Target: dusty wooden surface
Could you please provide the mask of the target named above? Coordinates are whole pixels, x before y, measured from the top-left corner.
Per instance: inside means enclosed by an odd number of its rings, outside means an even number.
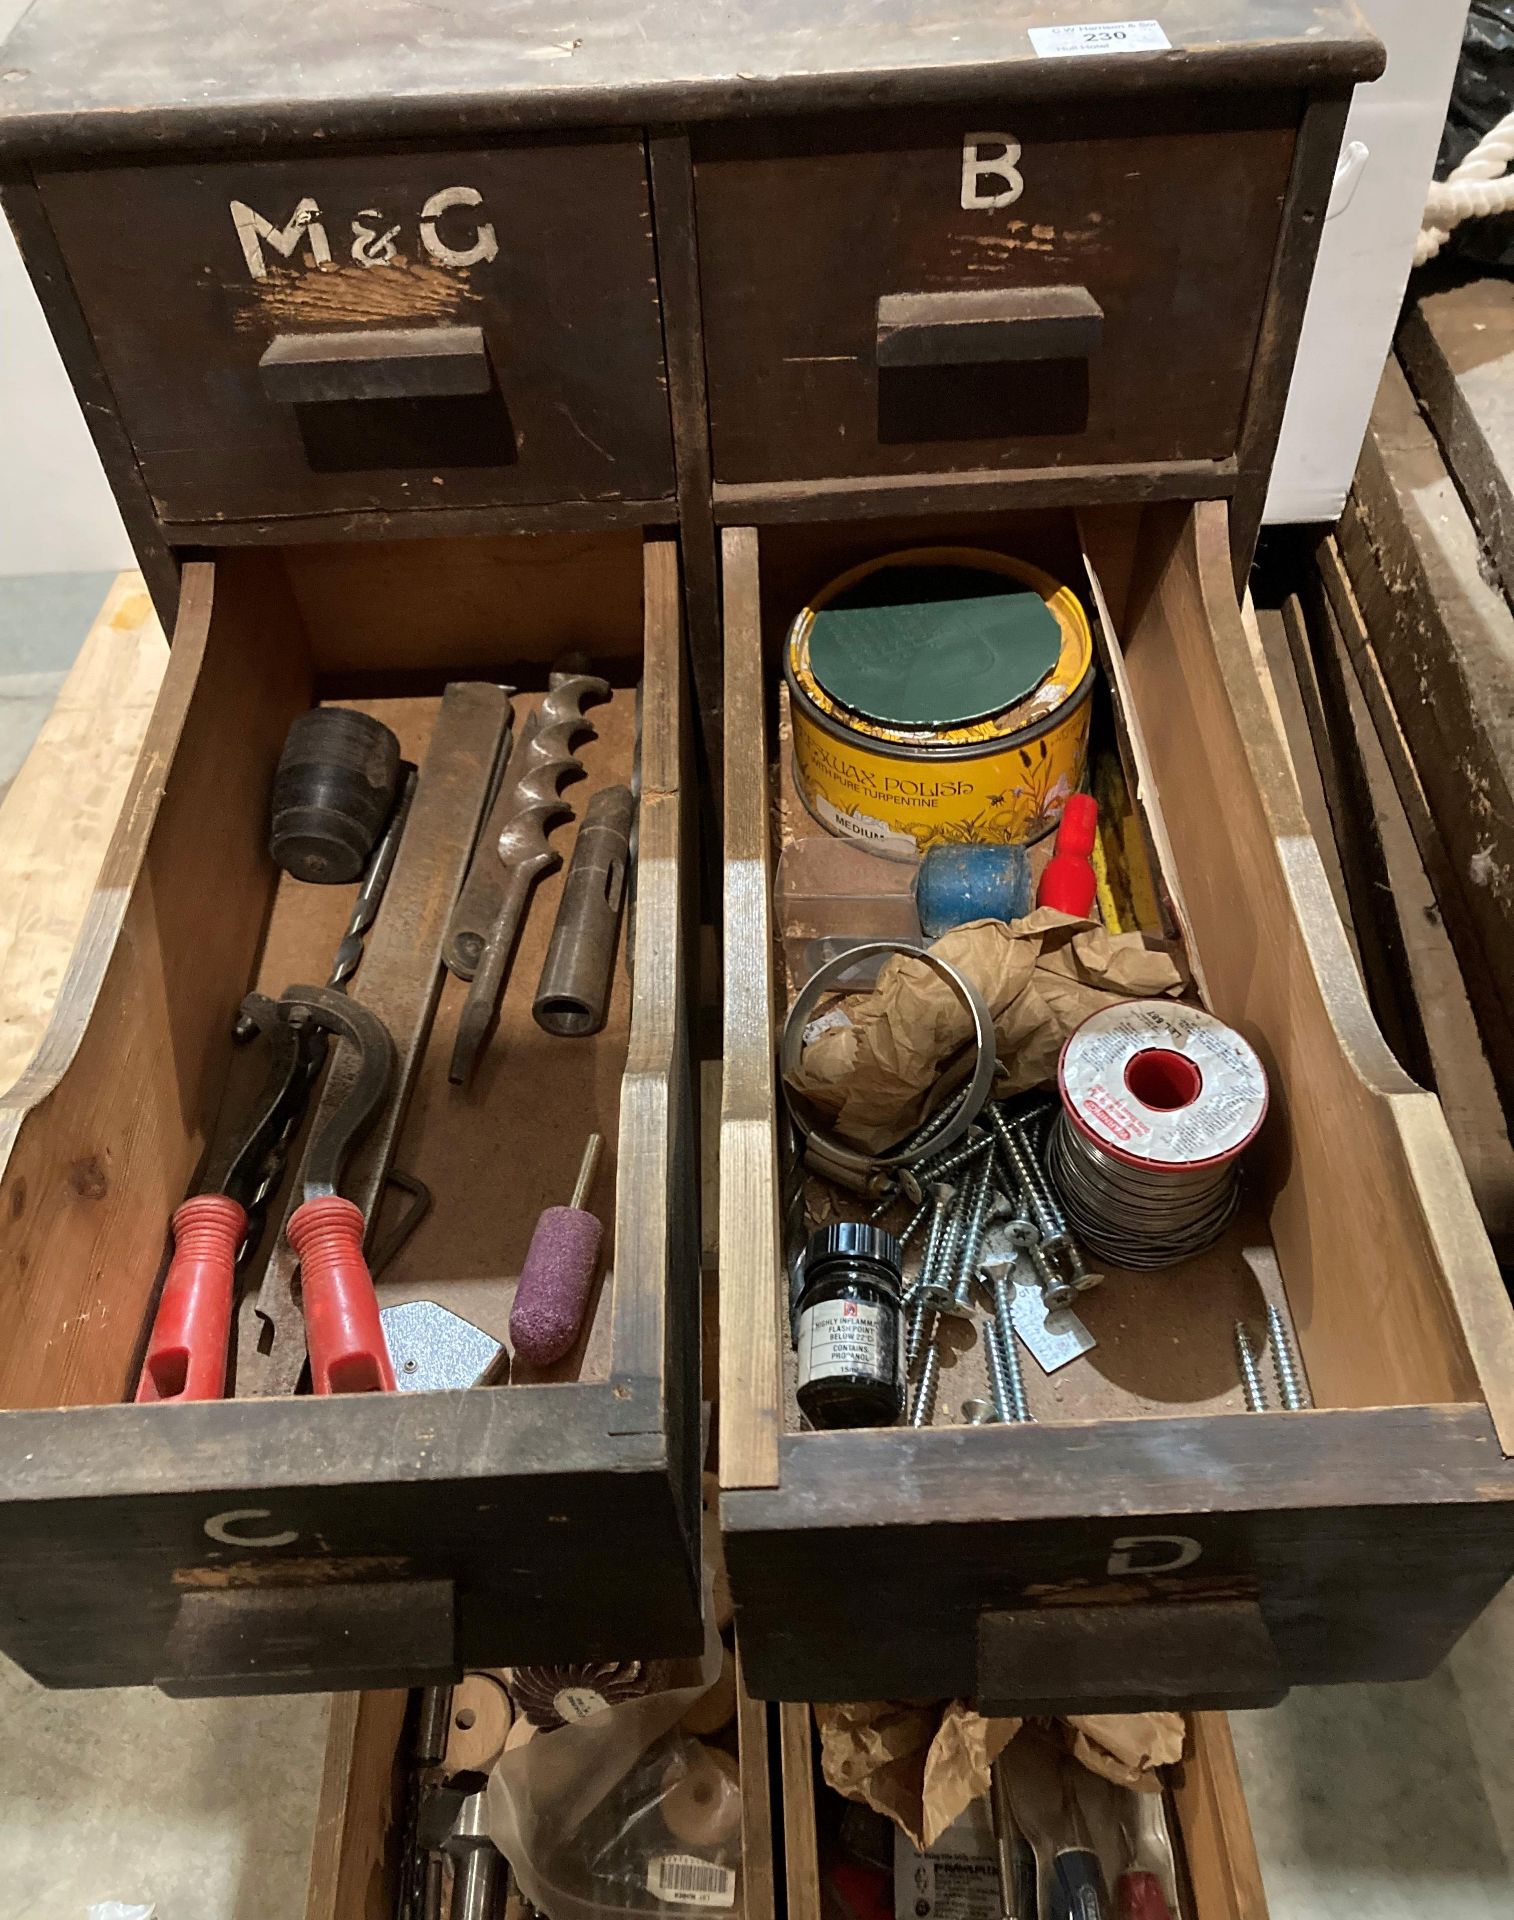
[[[1396,359],[1388,362],[1339,537],[1341,556],[1451,867],[1451,884],[1441,904],[1471,986],[1479,974],[1491,985],[1482,1011],[1485,1043],[1507,1107],[1514,1084],[1514,981],[1506,960],[1514,930],[1514,617],[1501,590],[1484,576],[1480,539]]]
[[[1492,277],[1428,291],[1407,305],[1396,340],[1397,351],[1456,483],[1473,510],[1479,534],[1506,588],[1514,578],[1514,282]]]
[[[804,0],[760,0],[742,9],[693,11],[680,0],[453,0],[438,31],[436,9],[422,0],[384,0],[383,5],[269,0],[253,11],[233,0],[163,0],[148,9],[100,8],[95,0],[40,0],[4,45],[0,148],[18,152],[248,140],[256,144],[313,132],[329,140],[701,118],[745,112],[756,89],[779,110],[953,93],[960,98],[1000,98],[1010,76],[1019,94],[1191,85],[1338,84],[1376,77],[1384,54],[1348,0],[1166,0],[1157,49],[1118,44],[1071,59],[1044,57],[1029,29],[1127,20],[1128,0],[962,0],[946,9],[930,0],[853,0],[818,10]]]
[[[46,722],[0,808],[0,1089],[12,1086],[35,1052],[58,997],[143,740],[167,660],[167,645],[139,573],[127,571],[115,581]]]

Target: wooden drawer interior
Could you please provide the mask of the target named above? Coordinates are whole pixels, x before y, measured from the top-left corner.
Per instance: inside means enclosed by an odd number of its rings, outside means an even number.
[[[1219,1713],[1187,1716],[1184,1759],[1167,1770],[1166,1815],[1175,1857],[1182,1920],[1267,1920],[1268,1907],[1227,1718]],[[816,1811],[817,1795],[829,1791],[822,1782],[809,1705],[791,1701],[778,1708],[785,1874],[789,1920],[818,1920],[829,1909],[823,1895]]]
[[[1295,144],[1297,96],[1231,94],[1184,100],[1104,101],[1093,118],[1081,104],[1014,101],[985,110],[836,116],[816,121],[699,130],[695,140],[695,173],[714,478],[723,485],[1109,464],[1224,461],[1235,453]],[[1036,348],[1038,358],[994,360],[993,350],[952,345],[948,363],[892,364],[880,341],[879,299],[927,294],[944,320],[965,297],[1072,286],[1103,314],[1096,345]]]
[[[0,1499],[26,1495],[38,1419],[77,1439],[92,1470],[51,1461],[50,1491],[81,1502],[56,1514],[57,1528],[89,1530],[88,1502],[139,1495],[138,1520],[123,1539],[97,1542],[100,1574],[115,1566],[122,1604],[163,1610],[197,1565],[235,1564],[291,1500],[290,1560],[331,1555],[330,1579],[360,1574],[365,1551],[394,1572],[458,1580],[460,1646],[496,1633],[459,1560],[487,1568],[486,1488],[562,1473],[555,1495],[540,1481],[532,1580],[498,1566],[549,1641],[565,1619],[540,1603],[591,1530],[656,1526],[684,1599],[661,1629],[669,1653],[698,1631],[688,1548],[678,1549],[693,1472],[681,1437],[697,1360],[696,1229],[671,1202],[686,1185],[692,1151],[683,978],[690,875],[676,544],[630,533],[247,552],[191,565],[163,693],[57,1017],[5,1114],[0,1238],[10,1273],[0,1365]],[[567,1200],[588,1133],[606,1139],[592,1205],[605,1223],[602,1281],[580,1344],[553,1369],[516,1368],[512,1385],[438,1395],[399,1394],[389,1418],[421,1441],[418,1455],[385,1452],[365,1396],[296,1399],[304,1332],[295,1314],[270,1343],[247,1303],[237,1328],[232,1400],[197,1406],[121,1406],[133,1393],[174,1209],[193,1185],[222,1096],[240,1097],[230,1023],[243,992],[325,980],[355,889],[303,885],[276,871],[267,853],[270,780],[289,722],[316,698],[355,705],[392,725],[407,756],[421,760],[447,679],[490,678],[517,686],[516,725],[540,698],[552,663],[576,650],[612,683],[612,698],[595,706],[573,810],[602,785],[641,779],[635,910],[603,1031],[571,1041],[544,1034],[530,1006],[561,888],[561,872],[544,880],[528,912],[495,1031],[470,1088],[447,1084],[451,1039],[465,988],[448,976],[394,1158],[433,1190],[432,1213],[376,1282],[382,1304],[433,1298],[504,1339],[514,1282],[540,1208]],[[14,1560],[7,1598],[11,1650],[26,1664],[44,1638],[55,1677],[116,1666],[122,1678],[156,1678],[151,1649],[95,1644],[72,1609],[44,1628],[28,1581],[49,1579],[42,1534]],[[578,1510],[575,1472],[625,1490],[618,1523]],[[264,1495],[264,1518],[217,1533],[191,1516],[260,1505],[216,1492],[230,1484]],[[427,1483],[460,1479],[479,1488],[459,1509],[426,1508]],[[578,1621],[591,1638],[616,1628],[602,1602]],[[277,1238],[283,1196],[271,1203],[264,1249]]]
[[[674,485],[647,163],[639,133],[562,140],[523,139],[491,147],[65,170],[43,174],[38,186],[156,513],[167,523],[216,525],[296,516],[670,498]],[[466,331],[476,364],[461,392],[405,373],[393,397],[355,397],[366,335],[410,335],[412,351],[438,329]],[[272,343],[344,341],[319,389],[275,390],[261,363]]]
[[[1514,1440],[1514,1360],[1509,1306],[1436,1101],[1405,1078],[1377,1033],[1355,974],[1228,580],[1222,505],[953,520],[953,537],[997,547],[1079,580],[1085,551],[1106,590],[1106,628],[1121,657],[1126,742],[1203,997],[1258,1047],[1272,1083],[1268,1122],[1246,1165],[1246,1208],[1213,1252],[1157,1276],[1118,1273],[1078,1303],[1098,1349],[1051,1379],[1026,1362],[1033,1426],[827,1433],[803,1432],[794,1394],[779,1216],[775,1026],[786,1001],[781,969],[728,971],[722,1151],[723,1468],[733,1581],[740,1604],[774,1608],[771,1636],[746,1621],[752,1684],[790,1699],[810,1661],[799,1621],[776,1625],[778,1588],[822,1552],[855,1551],[857,1579],[907,1546],[934,1587],[945,1629],[910,1671],[908,1636],[835,1674],[833,1698],[966,1693],[991,1684],[977,1651],[975,1615],[1075,1599],[1203,1599],[1260,1611],[1282,1648],[1270,1698],[1292,1679],[1361,1676],[1444,1650],[1409,1589],[1431,1574],[1390,1566],[1394,1531],[1426,1516],[1369,1522],[1365,1509],[1406,1499],[1390,1456],[1403,1444],[1466,1479],[1431,1498],[1491,1506],[1485,1527],[1467,1510],[1459,1518],[1484,1555],[1454,1638],[1514,1565],[1510,1478],[1497,1436]],[[921,537],[919,522],[878,527],[776,527],[727,533],[727,944],[774,954],[767,797],[773,749],[754,747],[769,719],[781,631],[811,590],[857,559]],[[1233,1343],[1237,1318],[1259,1327],[1269,1299],[1290,1316],[1317,1411],[1245,1414]],[[1193,1669],[1194,1704],[1258,1703],[1268,1692],[1235,1639],[1208,1683]],[[987,1390],[977,1344],[944,1360],[938,1423]],[[1296,1614],[1311,1588],[1353,1621],[1353,1631],[1308,1639]],[[843,1609],[806,1593],[807,1622],[835,1649]],[[1376,1632],[1361,1628],[1368,1588],[1390,1617]],[[1184,1704],[1172,1674],[1143,1704]],[[1294,1542],[1280,1510],[1314,1509]],[[1334,1547],[1302,1540],[1334,1518]],[[1395,1651],[1396,1610],[1415,1617]],[[779,1543],[795,1560],[767,1572]],[[1338,1590],[1347,1565],[1359,1591]]]
[[[407,1695],[398,1692],[338,1695],[332,1700],[304,1920],[392,1920],[403,1833],[406,1781],[405,1746]],[[774,1920],[774,1825],[767,1708],[746,1691],[739,1665],[735,1737],[742,1792],[741,1875],[735,1910],[742,1920]],[[514,1920],[529,1912],[513,1887],[508,1914]]]

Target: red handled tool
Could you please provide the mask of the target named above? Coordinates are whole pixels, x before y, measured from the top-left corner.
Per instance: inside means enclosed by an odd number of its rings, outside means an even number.
[[[217,1399],[224,1396],[237,1260],[247,1224],[247,1210],[310,1090],[312,1062],[324,1055],[328,1034],[350,1041],[358,1059],[351,1087],[329,1121],[308,1141],[302,1173],[304,1199],[288,1222],[287,1235],[299,1259],[313,1390],[319,1394],[396,1388],[363,1245],[365,1222],[360,1210],[336,1192],[346,1158],[376,1119],[394,1074],[394,1040],[378,1016],[333,988],[296,986],[274,1002],[261,995],[248,995],[242,1011],[270,1041],[274,1058],[268,1081],[250,1123],[238,1132],[232,1151],[214,1166],[204,1192],[183,1204],[174,1215],[175,1250],[156,1315],[136,1395],[138,1401]]]
[[[301,1174],[303,1201],[287,1222],[286,1235],[300,1262],[300,1280],[313,1392],[319,1395],[397,1389],[371,1276],[363,1249],[366,1222],[360,1208],[339,1196],[340,1175],[349,1155],[375,1121],[393,1078],[396,1054],[393,1040],[385,1024],[367,1008],[329,987],[288,988],[282,1001],[322,1030],[350,1041],[358,1060],[349,1090],[329,1120],[311,1135]]]
[[[249,1214],[275,1169],[292,1125],[297,1123],[308,1086],[307,1041],[278,1003],[261,994],[249,994],[240,1012],[247,1031],[261,1037],[271,1051],[268,1073],[255,1107],[213,1156],[203,1175],[203,1190],[177,1208],[172,1221],[175,1246],[149,1340],[135,1397],[138,1402],[218,1399],[224,1396],[237,1264],[248,1235]]]

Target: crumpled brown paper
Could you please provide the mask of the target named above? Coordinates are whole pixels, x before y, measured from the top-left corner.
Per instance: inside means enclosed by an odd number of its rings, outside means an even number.
[[[1155,1769],[1175,1763],[1182,1755],[1185,1737],[1183,1719],[1176,1713],[1154,1712],[1141,1714],[1067,1716],[1064,1723],[1070,1733],[1073,1754],[1085,1767],[1120,1785],[1140,1790],[1157,1790],[1160,1784]]]
[[[960,1700],[923,1707],[884,1702],[815,1705],[824,1779],[836,1790],[891,1818],[921,1851],[927,1849],[973,1801],[989,1790],[991,1765],[1022,1724],[1016,1719],[987,1719]]]
[[[925,1706],[891,1702],[816,1704],[813,1709],[819,1733],[823,1777],[835,1791],[865,1804],[894,1821],[919,1850],[926,1851],[967,1808],[990,1790],[992,1764],[1021,1730],[1021,1719],[987,1718],[960,1700]],[[1063,1722],[1075,1758],[1095,1773],[1137,1790],[1157,1790],[1156,1768],[1176,1762],[1182,1755],[1185,1734],[1181,1716],[1171,1713],[1070,1716]]]
[[[1178,994],[1189,982],[1184,962],[1174,944],[1139,932],[1110,935],[1098,923],[1042,908],[1012,923],[984,919],[952,930],[929,949],[963,973],[981,990],[993,1016],[998,1067],[993,1092],[999,1098],[1051,1081],[1063,1040],[1081,1021],[1102,1007],[1124,1000]],[[847,1019],[830,1025],[807,1043],[789,1085],[820,1112],[838,1135],[869,1152],[883,1152],[922,1120],[937,1083],[971,1041],[972,1021],[958,994],[927,964],[913,955],[886,960],[871,991],[847,996],[841,1003]]]

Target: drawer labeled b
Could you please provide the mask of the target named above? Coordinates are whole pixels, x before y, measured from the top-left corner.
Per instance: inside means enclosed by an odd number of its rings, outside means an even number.
[[[1228,461],[1237,447],[1295,146],[1296,101],[1229,94],[1210,101],[980,107],[974,113],[842,116],[832,120],[699,131],[694,158],[714,476],[718,489],[852,478]],[[739,519],[739,495],[724,516]]]
[[[572,142],[526,141],[495,148],[47,173],[38,187],[147,489],[163,522],[193,526],[306,516],[568,502],[652,501],[672,494],[672,458],[647,172],[640,138],[620,135]]]

